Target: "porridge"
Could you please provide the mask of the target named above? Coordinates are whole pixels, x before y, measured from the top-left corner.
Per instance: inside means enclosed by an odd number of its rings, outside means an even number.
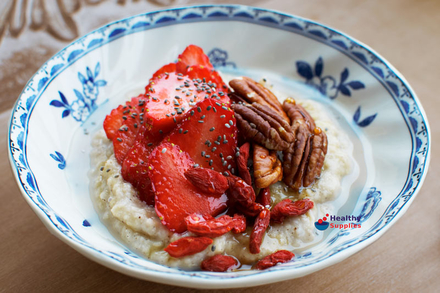
[[[156,114],[169,110],[148,105],[156,99],[166,105],[168,101],[158,89],[161,81],[153,81],[154,89],[149,91],[158,95],[146,98],[147,110],[133,115],[132,104],[121,107],[121,112],[134,119],[145,116],[135,127],[130,128],[122,124],[110,135],[107,117],[103,128],[93,137],[90,176],[93,203],[102,220],[112,233],[138,254],[163,265],[188,269],[202,269],[223,271],[257,263],[257,268],[262,269],[291,259],[295,252],[314,240],[316,236],[314,224],[320,215],[330,212],[332,208],[331,202],[339,194],[342,178],[351,171],[352,146],[347,136],[319,103],[308,100],[292,100],[282,93],[276,93],[281,110],[287,118],[277,116],[274,122],[268,119],[270,126],[282,124],[282,130],[275,134],[269,132],[274,139],[260,138],[265,131],[260,118],[275,117],[266,107],[250,105],[241,91],[243,80],[253,88],[255,82],[244,79],[234,79],[229,82],[237,97],[230,96],[234,104],[227,104],[226,86],[220,87],[221,75],[212,76],[213,83],[189,74],[188,84],[183,74],[168,74],[180,66],[170,64],[159,73],[169,83],[171,78],[185,83],[178,93],[186,97],[185,89],[197,88],[209,84],[201,92],[214,92],[216,97],[204,98],[196,95],[187,102],[170,97],[171,109],[161,121]],[[196,145],[205,132],[194,132],[196,126],[222,121],[223,132],[217,133],[219,127],[209,127],[202,144],[207,150]],[[134,156],[140,152],[138,132],[149,131],[150,137],[142,136],[144,160],[135,161]],[[248,176],[239,161],[247,151],[246,162],[250,168]],[[284,133],[284,128],[297,135],[293,139]],[[134,129],[137,139],[126,139]],[[144,106],[142,98],[138,96],[136,104]],[[178,122],[173,109],[183,117]],[[119,153],[129,148],[123,159]],[[260,130],[257,135],[251,134],[254,129]],[[121,124],[128,119],[122,114]],[[137,178],[147,178],[140,184]],[[283,124],[289,122],[293,130]],[[301,146],[301,132],[305,140]]]

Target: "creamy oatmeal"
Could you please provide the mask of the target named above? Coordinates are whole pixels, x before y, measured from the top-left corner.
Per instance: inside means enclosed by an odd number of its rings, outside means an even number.
[[[170,266],[191,269],[198,268],[203,260],[211,256],[221,253],[234,256],[243,264],[251,264],[265,256],[282,249],[294,251],[300,249],[314,240],[316,236],[314,223],[320,215],[331,212],[332,208],[331,201],[335,199],[340,190],[342,178],[350,172],[352,160],[352,145],[347,136],[319,103],[308,100],[297,100],[313,117],[317,126],[326,131],[328,139],[328,150],[321,175],[312,185],[298,192],[289,191],[284,183],[278,182],[270,187],[272,194],[272,206],[286,197],[295,200],[305,197],[310,198],[315,204],[314,208],[310,210],[304,215],[287,218],[283,224],[271,224],[266,232],[259,254],[253,254],[249,253],[249,236],[253,227],[248,227],[246,232],[241,234],[234,234],[230,232],[213,239],[213,244],[200,253],[180,258],[173,258],[163,250],[168,244],[182,237],[194,235],[189,232],[175,234],[169,231],[161,222],[156,214],[154,207],[147,205],[138,199],[135,190],[130,183],[126,182],[120,174],[121,168],[114,155],[112,142],[108,140],[104,131],[99,131],[95,136],[92,143],[91,163],[92,167],[90,174],[92,194],[92,199],[101,219],[111,231],[132,249],[147,258],[158,263]],[[283,101],[283,95],[276,93],[279,98]]]

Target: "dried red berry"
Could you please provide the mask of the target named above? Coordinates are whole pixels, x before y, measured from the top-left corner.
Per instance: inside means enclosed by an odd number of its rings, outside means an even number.
[[[211,257],[205,260],[201,263],[201,266],[202,270],[207,271],[220,272],[224,272],[238,267],[239,265],[238,261],[233,257],[225,255],[221,255],[219,254]]]
[[[235,208],[237,211],[246,216],[252,218],[258,215],[264,208],[265,207],[260,204],[255,202],[250,205],[251,206],[245,207],[244,207],[240,205],[236,205]],[[251,223],[250,225],[252,225]]]
[[[284,263],[289,261],[295,256],[292,252],[285,250],[280,250],[278,251],[265,257],[256,263],[258,264],[255,265],[255,269],[262,270],[272,267],[279,263]]]
[[[169,244],[164,250],[169,253],[170,256],[177,258],[195,254],[204,250],[211,244],[213,243],[213,240],[207,237],[183,237]]]
[[[210,193],[216,195],[220,195],[224,193],[229,187],[228,181],[225,176],[213,170],[205,168],[192,168],[187,170],[184,174],[187,179],[196,187],[201,191],[206,193]]]
[[[306,198],[304,199],[293,202],[293,201],[289,199],[285,199],[273,207],[271,211],[271,221],[277,223],[282,223],[286,217],[291,216],[297,216],[305,214],[309,210],[314,207],[314,203],[310,200]]]
[[[203,217],[195,214],[193,214],[185,218],[185,223],[186,221],[188,231],[192,232],[200,236],[203,236],[213,238],[220,236],[232,230],[235,233],[241,233],[245,231],[246,227],[246,220],[244,216],[236,214],[232,217],[225,215],[218,218],[214,218],[209,215]]]
[[[237,159],[237,166],[240,176],[248,185],[252,185],[252,182],[250,173],[247,167],[247,164],[249,156],[250,148],[250,144],[251,143],[247,142],[246,143],[242,145],[239,149],[239,155]]]
[[[257,202],[264,206],[265,207],[270,207],[271,201],[271,195],[270,188],[266,187],[268,188],[265,188],[261,189],[257,198]]]
[[[266,208],[261,211],[259,215],[255,220],[254,226],[252,232],[250,236],[249,249],[252,254],[256,254],[260,252],[260,247],[263,240],[264,234],[270,222],[270,211]]]
[[[244,207],[251,207],[255,202],[256,197],[253,188],[243,180],[241,178],[234,176],[228,176],[229,185],[228,196],[230,200],[231,200],[235,203],[237,203]]]

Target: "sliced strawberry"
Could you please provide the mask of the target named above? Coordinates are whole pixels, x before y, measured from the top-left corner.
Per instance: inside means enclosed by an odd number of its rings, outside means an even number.
[[[140,142],[136,142],[130,150],[124,160],[122,164],[121,174],[124,179],[132,184],[134,188],[138,191],[138,195],[140,199],[144,201],[150,205],[154,205],[154,193],[152,189],[151,182],[148,176],[148,157],[152,150],[156,146],[147,146]]]
[[[144,95],[137,96],[128,101],[125,106],[120,105],[119,107],[115,109],[108,115],[106,117],[103,125],[107,135],[107,137],[113,141],[115,156],[118,162],[122,164],[123,160],[128,152],[134,144],[142,126],[145,122],[144,117],[144,112],[148,101]]]
[[[148,176],[148,159],[151,152],[162,140],[163,136],[152,136],[146,126],[141,126],[143,127],[139,132],[136,141],[124,159],[121,170],[121,175],[126,181],[131,183],[138,192],[139,198],[150,205],[154,205],[154,191],[153,193],[151,182]]]
[[[151,119],[152,133],[167,133],[173,129],[182,119],[185,113],[199,101],[211,97],[215,91],[210,84],[191,80],[185,75],[173,73],[166,75],[160,75],[156,78],[152,80],[146,88],[146,95],[150,98],[148,106],[148,110],[147,117]]]
[[[207,99],[198,103],[184,118],[178,128],[173,130],[166,140],[177,145],[184,151],[188,153],[195,163],[206,168],[211,168],[216,171],[223,173],[227,170],[235,174],[235,155],[237,144],[237,131],[236,122],[233,111],[229,108],[229,104],[222,104],[218,101],[214,99]]]
[[[229,89],[223,81],[219,73],[213,69],[211,69],[199,65],[195,65],[188,67],[186,73],[192,81],[194,79],[204,81],[208,83],[211,82],[215,90],[210,94],[214,95],[214,99],[217,95],[223,102],[229,102],[229,98],[227,96]]]
[[[167,74],[169,73],[176,72],[176,63],[171,63],[163,66],[153,74],[152,79],[153,79],[161,75]]]
[[[176,65],[177,72],[179,72],[184,73],[189,66],[198,65],[200,65],[209,69],[213,69],[213,67],[209,60],[209,57],[202,51],[204,50],[199,47],[194,45],[190,45],[185,48],[185,50],[178,56],[178,61]]]
[[[132,109],[134,105],[135,107],[134,111],[137,113],[140,110],[135,106],[138,105],[140,109],[140,107],[145,106],[147,97],[143,95],[139,95],[138,97],[135,97],[131,100],[126,102],[125,105],[120,105],[116,108],[112,110],[110,114],[106,116],[105,121],[104,119],[103,127],[106,133],[108,139],[113,140],[116,136],[120,129],[122,125],[126,124],[126,120],[122,117],[127,117],[132,114],[133,109]],[[139,101],[143,101],[140,104]]]
[[[185,217],[195,213],[216,216],[227,208],[227,197],[225,194],[219,195],[206,194],[201,192],[186,179],[184,175],[185,171],[193,166],[194,162],[186,152],[182,151],[179,147],[168,142],[163,142],[154,149],[150,155],[149,160],[150,167],[149,174],[155,194],[155,210],[162,222],[171,232],[183,233],[186,229]]]

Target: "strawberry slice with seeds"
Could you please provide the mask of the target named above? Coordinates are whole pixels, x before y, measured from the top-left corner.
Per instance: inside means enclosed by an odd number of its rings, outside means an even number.
[[[163,137],[161,136],[152,136],[148,128],[143,125],[137,136],[136,141],[124,159],[121,170],[121,175],[126,181],[131,183],[138,192],[138,197],[143,201],[150,205],[154,205],[154,199],[155,195],[148,175],[148,162],[149,156],[153,149],[162,141]]]
[[[134,97],[123,106],[123,105],[118,106],[117,108],[112,110],[110,114],[106,116],[103,126],[108,138],[113,141],[114,151],[117,160],[121,165],[126,155],[134,144],[142,126],[145,123],[144,118],[144,113],[148,100],[144,95],[139,95],[138,97]]]
[[[184,114],[198,102],[206,98],[210,98],[216,90],[211,83],[195,81],[180,73],[171,73],[160,75],[156,78],[151,80],[149,84],[146,88],[146,94],[149,98],[148,111],[147,115],[152,126],[152,133],[167,133],[177,126],[184,116]]]
[[[222,102],[229,102],[229,98],[227,96],[229,89],[223,81],[219,73],[213,69],[211,69],[198,65],[195,65],[188,67],[186,73],[190,79],[200,80],[213,84],[210,86],[215,88],[215,91],[208,92],[214,98],[218,96]]]
[[[209,60],[209,58],[203,51],[203,49],[195,45],[188,45],[183,52],[179,55],[177,65],[176,63],[176,68],[178,72],[184,73],[189,66],[197,65],[205,67],[209,69],[213,69],[213,67]]]
[[[225,104],[213,99],[207,99],[200,102],[193,108],[186,115],[179,126],[171,132],[166,140],[177,145],[184,151],[188,153],[195,163],[204,168],[210,168],[218,172],[224,173],[235,173],[236,169],[235,155],[237,144],[237,128],[234,113],[229,107],[229,103]]]
[[[185,218],[194,213],[216,216],[227,208],[227,197],[225,194],[219,195],[208,194],[200,191],[187,180],[183,173],[194,166],[194,162],[188,154],[181,150],[179,146],[167,142],[163,142],[153,150],[149,157],[149,162],[150,166],[148,174],[151,180],[152,186],[155,193],[155,210],[164,225],[172,232],[181,233],[187,230]]]
[[[152,79],[156,78],[161,75],[166,75],[173,72],[176,72],[176,63],[171,63],[163,66],[153,74]]]
[[[148,158],[152,150],[156,146],[147,146],[140,142],[136,142],[130,150],[122,163],[121,174],[124,179],[132,184],[134,188],[138,191],[138,197],[143,201],[150,205],[154,205],[154,192],[152,188],[151,182],[148,176]]]

